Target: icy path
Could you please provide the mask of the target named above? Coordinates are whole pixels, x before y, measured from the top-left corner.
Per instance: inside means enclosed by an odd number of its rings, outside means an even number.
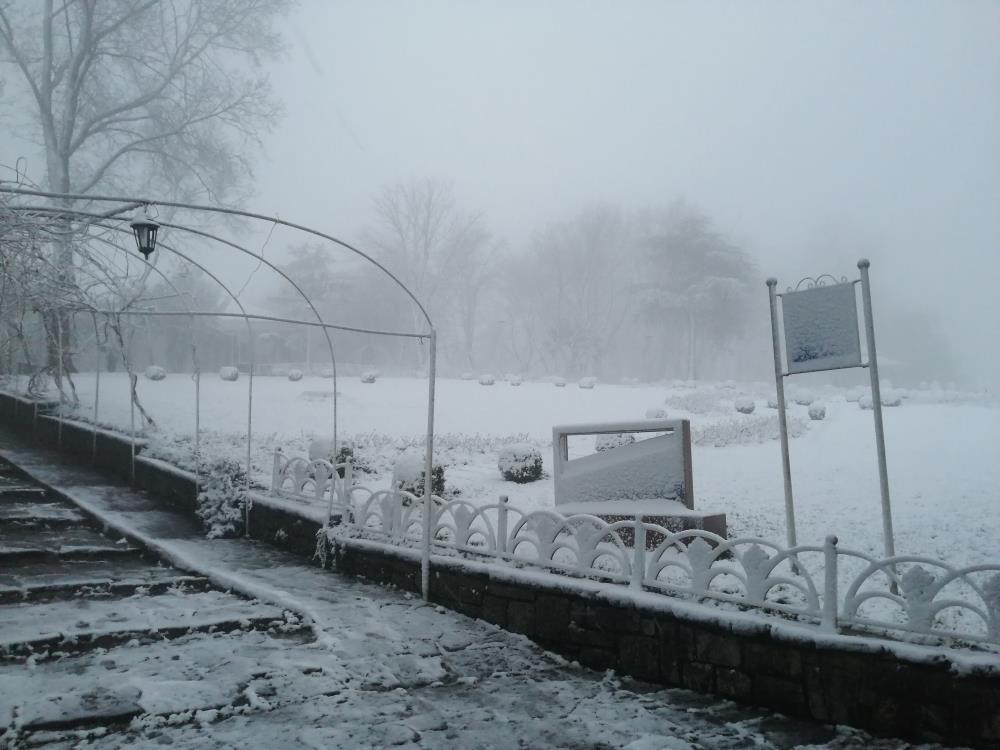
[[[319,570],[268,546],[241,540],[223,542],[204,540],[187,519],[156,509],[146,498],[83,469],[55,465],[52,455],[21,448],[0,433],[0,453],[126,534],[137,537],[181,567],[298,613],[312,623],[317,639],[262,633],[195,634],[166,643],[118,647],[36,663],[0,665],[0,690],[23,697],[28,710],[44,714],[54,699],[108,707],[108,721],[84,728],[54,728],[31,735],[31,743],[63,747],[119,747],[364,748],[369,747],[552,748],[785,748],[813,746],[839,748],[908,748],[896,740],[876,741],[854,730],[807,724],[678,689],[662,689],[627,679],[582,669],[538,648],[527,639],[421,602],[416,598]]]

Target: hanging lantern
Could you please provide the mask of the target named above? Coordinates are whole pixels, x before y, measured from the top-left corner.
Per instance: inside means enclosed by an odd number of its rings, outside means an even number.
[[[137,246],[140,253],[148,260],[149,255],[155,250],[157,234],[160,225],[146,216],[133,220],[130,225],[133,231]]]

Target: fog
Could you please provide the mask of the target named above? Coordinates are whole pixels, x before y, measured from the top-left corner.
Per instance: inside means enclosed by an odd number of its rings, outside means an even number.
[[[1000,5],[992,2],[769,3],[557,2],[328,2],[313,0],[288,19],[290,54],[272,76],[286,103],[287,119],[267,144],[268,161],[259,168],[258,206],[358,239],[371,216],[371,198],[383,185],[428,177],[450,181],[462,206],[486,212],[491,228],[517,249],[547,222],[563,219],[588,203],[611,202],[628,210],[685,196],[712,217],[718,228],[753,254],[763,275],[775,275],[782,286],[822,272],[857,278],[856,259],[871,258],[874,294],[880,303],[925,308],[941,321],[971,382],[997,383],[1000,362],[991,341],[1000,320],[994,301],[1000,231]]]
[[[956,378],[980,387],[1000,385],[1000,357],[993,343],[1000,318],[994,298],[1000,281],[1000,4],[993,2],[526,2],[404,2],[304,0],[284,21],[288,49],[283,61],[267,68],[286,111],[277,129],[264,137],[254,197],[246,207],[305,224],[368,247],[374,222],[373,201],[388,186],[433,179],[450,186],[459,209],[481,213],[484,224],[508,254],[526,253],[544,228],[596,205],[617,207],[625,216],[683,198],[710,218],[716,230],[752,256],[761,277],[777,276],[780,289],[821,273],[857,278],[857,258],[870,257],[876,320],[889,356],[905,358],[914,378],[954,357]],[[766,288],[760,282],[758,315],[766,331]],[[479,319],[503,322],[507,313],[489,309]],[[15,146],[0,161],[14,163]]]

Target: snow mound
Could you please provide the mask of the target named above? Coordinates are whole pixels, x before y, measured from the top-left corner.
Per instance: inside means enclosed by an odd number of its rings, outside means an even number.
[[[561,377],[554,377],[552,383],[557,387],[562,388],[566,386],[566,380]]]
[[[865,390],[861,387],[850,389],[845,395],[845,400],[851,403],[855,403],[859,402],[861,398],[865,395]]]
[[[485,386],[491,386],[495,384],[495,377],[491,374],[485,373],[480,375],[478,379],[479,384]]]
[[[378,375],[376,371],[369,370],[362,373],[360,378],[361,382],[367,384],[371,384],[375,383]]]
[[[578,384],[578,387],[582,389],[593,389],[597,382],[597,378],[592,376],[588,376],[581,379]]]
[[[807,390],[799,390],[794,397],[794,402],[799,405],[808,406],[814,402],[815,398],[811,392]]]
[[[323,368],[320,373],[321,377],[330,379],[334,377],[334,370],[331,368]]]
[[[511,386],[519,386],[523,383],[521,376],[516,374],[509,376],[508,381]]]
[[[873,401],[871,395],[866,393],[859,398],[858,403],[859,407],[864,410],[871,410],[873,407]]]
[[[631,433],[615,433],[613,434],[600,434],[595,437],[595,450],[600,452],[631,444],[635,442],[635,436]]]
[[[735,400],[734,405],[736,411],[742,414],[752,414],[755,409],[755,404],[753,398],[746,396],[741,396]]]
[[[461,374],[461,379],[463,380],[470,381],[474,379],[474,376],[472,372],[470,372],[466,371]]]
[[[818,421],[823,420],[826,415],[826,409],[825,405],[818,403],[814,403],[809,406],[808,413],[811,420]]]
[[[896,407],[901,405],[902,401],[902,396],[899,391],[893,390],[889,390],[880,394],[882,406],[889,407]]]
[[[287,376],[288,380],[294,382],[300,381],[303,377],[303,372],[298,369],[292,369],[288,371]]]
[[[219,369],[219,376],[222,380],[231,382],[239,380],[239,372],[237,368],[233,366],[225,366]]]
[[[779,406],[779,402],[777,396],[770,396],[767,400],[767,408],[776,410]],[[786,408],[788,404],[786,399]]]
[[[521,484],[535,481],[542,478],[543,459],[540,451],[530,444],[520,443],[506,446],[500,452],[498,459],[498,469],[505,480]]]
[[[166,377],[166,371],[161,367],[153,365],[146,368],[144,374],[147,379],[154,381],[163,381]]]

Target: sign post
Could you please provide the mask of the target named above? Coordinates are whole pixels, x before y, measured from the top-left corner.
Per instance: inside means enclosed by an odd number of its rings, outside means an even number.
[[[857,263],[862,278],[852,281],[826,276],[804,279],[784,294],[776,293],[777,279],[767,279],[769,296],[784,483],[788,547],[796,546],[794,507],[791,478],[786,409],[783,380],[793,374],[867,366],[870,375],[877,448],[885,554],[888,558],[895,555],[876,351],[868,270],[871,262],[863,258]],[[868,362],[862,361],[855,287],[861,285]],[[782,363],[781,339],[784,338],[784,367]]]

